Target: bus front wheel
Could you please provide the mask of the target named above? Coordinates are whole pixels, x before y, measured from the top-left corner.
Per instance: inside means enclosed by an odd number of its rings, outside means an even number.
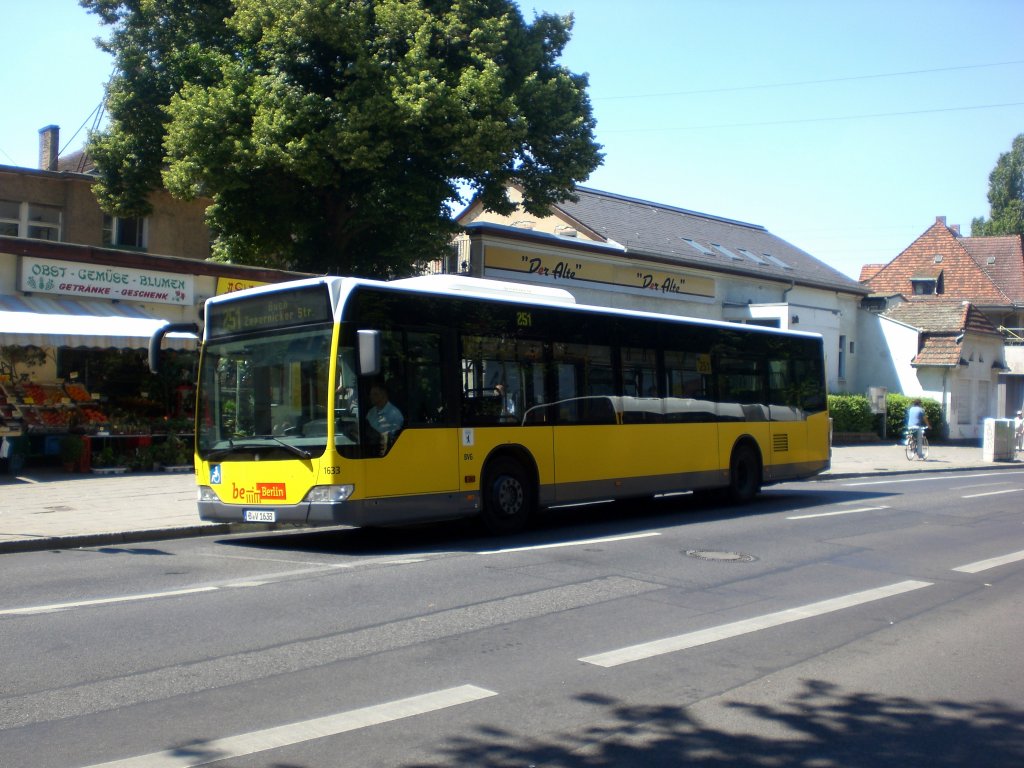
[[[728,490],[729,500],[734,503],[745,503],[750,501],[760,492],[761,482],[761,468],[757,453],[748,445],[741,445],[734,449],[730,465],[729,486]]]
[[[508,458],[497,458],[487,469],[484,479],[482,490],[483,509],[481,515],[481,519],[487,531],[493,534],[508,534],[523,530],[527,525],[533,512],[534,494],[533,485],[527,473],[518,462]]]

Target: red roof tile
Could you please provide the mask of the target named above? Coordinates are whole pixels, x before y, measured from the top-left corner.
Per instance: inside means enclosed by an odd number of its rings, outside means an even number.
[[[962,238],[939,218],[932,226],[899,255],[864,281],[873,294],[891,295],[896,294],[913,295],[913,277],[936,276],[941,271],[941,296],[971,301],[981,306],[1001,306],[1024,302],[1024,258],[1020,236],[989,238]]]
[[[962,344],[956,342],[955,337],[951,336],[931,336],[923,339],[920,350],[910,364],[915,367],[930,366],[951,367],[959,364],[962,354]]]
[[[992,281],[1001,288],[1006,295],[1016,303],[1024,303],[1024,237],[1017,235],[1012,236],[963,238],[962,243],[975,262],[987,273]]]

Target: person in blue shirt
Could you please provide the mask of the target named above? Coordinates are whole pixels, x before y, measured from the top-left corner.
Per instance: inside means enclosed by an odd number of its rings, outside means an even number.
[[[920,399],[915,399],[906,414],[906,425],[908,440],[912,432],[917,437],[918,453],[921,457],[921,438],[926,428],[930,425]]]
[[[404,423],[404,418],[401,412],[389,399],[389,395],[386,385],[382,382],[375,382],[370,388],[370,399],[373,405],[367,413],[366,420],[372,432],[376,434],[380,449],[380,454],[384,455],[403,427]]]

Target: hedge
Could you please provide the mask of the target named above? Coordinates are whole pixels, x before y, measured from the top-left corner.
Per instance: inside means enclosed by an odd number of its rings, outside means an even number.
[[[876,432],[876,416],[871,412],[869,400],[863,395],[828,395],[828,406],[833,423],[833,432],[849,432],[853,433]]]
[[[828,406],[833,422],[833,432],[872,432],[881,437],[881,415],[871,413],[870,404],[865,395],[828,395]],[[887,414],[886,438],[895,438],[903,434],[906,412],[915,398],[890,392],[886,397]],[[948,426],[945,422],[939,402],[929,398],[920,398],[931,427],[929,431],[929,440],[935,442],[942,441],[948,437]]]

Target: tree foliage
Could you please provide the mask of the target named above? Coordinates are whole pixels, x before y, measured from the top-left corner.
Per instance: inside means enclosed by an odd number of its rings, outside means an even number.
[[[524,191],[526,209],[539,216],[553,203],[571,198],[575,185],[601,164],[585,77],[557,64],[572,29],[572,18],[541,14],[528,24],[511,0],[79,0],[113,29],[101,46],[115,56],[116,72],[108,91],[109,128],[91,138],[90,151],[101,174],[96,193],[105,209],[125,216],[148,213],[147,194],[162,185],[179,199],[212,198],[207,217],[216,236],[215,256],[236,262],[322,272],[394,276],[442,253],[455,229],[447,210],[462,201],[461,190],[477,195],[489,210],[511,213],[505,187],[514,183]]]
[[[1001,154],[995,167],[989,177],[989,187],[988,198],[990,205],[990,220],[983,217],[973,219],[971,227],[971,236],[1024,235],[1024,133],[1016,137],[1009,152]]]

